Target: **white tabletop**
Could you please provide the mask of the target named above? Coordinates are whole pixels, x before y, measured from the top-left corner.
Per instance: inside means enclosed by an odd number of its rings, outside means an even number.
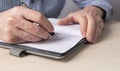
[[[120,71],[120,22],[114,21],[110,21],[105,25],[105,29],[99,41],[95,44],[91,44],[83,46],[84,47],[80,49],[65,59],[61,60],[55,60],[38,56],[30,55],[27,56],[22,58],[16,57],[9,55],[9,50],[1,48],[0,49],[0,71]]]

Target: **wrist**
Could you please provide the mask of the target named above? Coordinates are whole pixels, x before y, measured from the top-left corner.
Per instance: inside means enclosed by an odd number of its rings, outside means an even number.
[[[96,6],[88,6],[83,9],[87,10],[89,13],[89,11],[93,11],[96,12],[97,15],[104,19],[105,17],[106,12],[101,8]]]

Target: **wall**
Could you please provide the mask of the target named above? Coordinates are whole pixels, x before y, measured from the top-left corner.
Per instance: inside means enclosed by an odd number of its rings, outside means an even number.
[[[79,9],[76,5],[76,4],[71,1],[73,0],[66,0],[66,4],[60,16],[61,17],[63,17],[67,15],[68,13],[73,12],[79,10]],[[111,0],[111,3],[113,7],[114,13],[112,18],[116,20],[120,21],[120,7],[119,9],[120,5],[120,0]]]
[[[60,17],[63,17],[68,15],[68,13],[70,13],[81,9],[74,3],[73,2],[72,0],[66,0],[66,4],[62,12],[61,13]]]
[[[120,21],[120,0],[111,0],[111,3],[113,7],[113,19]]]

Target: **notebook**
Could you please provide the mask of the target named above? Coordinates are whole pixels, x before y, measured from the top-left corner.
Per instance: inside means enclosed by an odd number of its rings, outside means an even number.
[[[49,20],[53,25],[55,29],[55,32],[54,30],[56,37],[51,37],[47,40],[39,42],[33,43],[26,43],[14,45],[12,45],[2,42],[1,41],[0,46],[4,46],[5,48],[5,46],[11,48],[11,47],[15,47],[23,49],[28,53],[39,55],[46,56],[46,57],[50,57],[54,58],[59,59],[66,57],[68,54],[69,56],[71,52],[72,53],[76,50],[73,50],[82,47],[80,46],[86,43],[86,39],[82,36],[80,30],[80,26],[79,24],[67,25],[61,26],[57,24],[58,19],[50,18],[49,19]]]

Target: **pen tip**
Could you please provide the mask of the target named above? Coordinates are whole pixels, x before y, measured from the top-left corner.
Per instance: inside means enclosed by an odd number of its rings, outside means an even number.
[[[57,37],[54,32],[51,32],[50,35],[55,38]]]

